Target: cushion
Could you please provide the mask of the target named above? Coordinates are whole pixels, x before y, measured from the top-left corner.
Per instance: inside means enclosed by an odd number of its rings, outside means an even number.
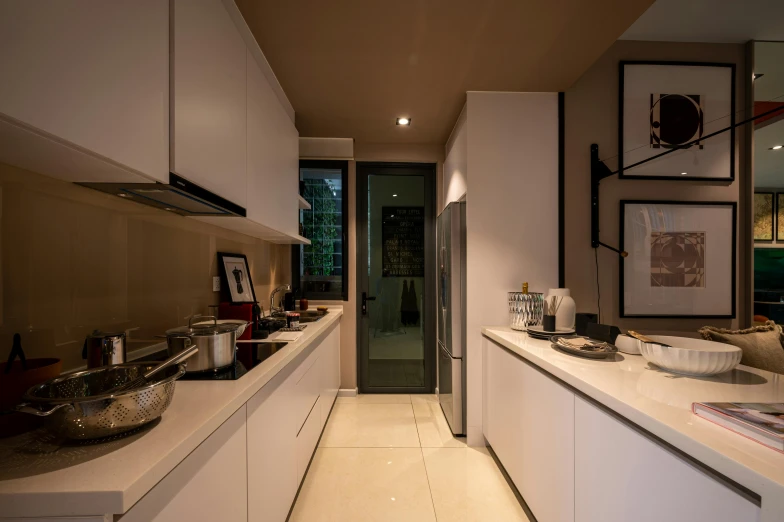
[[[704,339],[733,345],[742,349],[743,354],[741,364],[777,373],[784,374],[784,347],[782,347],[782,329],[772,321],[767,321],[765,324],[742,330],[728,330],[707,326],[698,330]]]

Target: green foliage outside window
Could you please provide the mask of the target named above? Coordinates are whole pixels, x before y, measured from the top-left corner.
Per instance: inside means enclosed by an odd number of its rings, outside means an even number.
[[[311,204],[311,210],[303,210],[303,220],[304,236],[312,241],[310,245],[304,245],[304,275],[327,276],[335,275],[335,242],[339,237],[338,228],[340,224],[340,200],[336,193],[334,183],[329,180],[317,179],[306,179],[303,197]]]

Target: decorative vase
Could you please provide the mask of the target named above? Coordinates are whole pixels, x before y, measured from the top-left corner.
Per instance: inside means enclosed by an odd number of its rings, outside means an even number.
[[[546,301],[549,303],[554,295],[560,303],[556,314],[556,329],[574,329],[575,325],[576,310],[576,306],[574,301],[570,295],[570,290],[565,288],[558,289],[549,289]]]

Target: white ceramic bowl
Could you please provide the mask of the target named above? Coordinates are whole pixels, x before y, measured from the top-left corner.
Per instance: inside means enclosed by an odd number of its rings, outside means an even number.
[[[640,347],[643,343],[637,339],[636,339],[624,334],[621,334],[617,336],[614,344],[620,352],[627,354],[634,355],[640,355],[641,351]]]
[[[708,376],[723,373],[733,369],[739,364],[742,356],[742,350],[732,345],[697,339],[667,336],[649,336],[652,340],[661,342],[672,346],[668,347],[652,343],[640,343],[641,354],[649,362],[669,372],[686,375],[697,376]]]

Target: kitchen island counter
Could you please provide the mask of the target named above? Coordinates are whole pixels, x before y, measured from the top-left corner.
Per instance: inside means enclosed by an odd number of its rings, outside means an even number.
[[[280,372],[293,362],[302,360],[309,348],[320,343],[342,317],[342,307],[331,307],[324,319],[308,324],[301,337],[288,345],[237,380],[217,381],[178,381],[172,403],[160,419],[150,427],[128,437],[94,444],[76,442],[58,446],[50,441],[30,441],[22,451],[9,447],[9,441],[0,441],[0,477],[0,519],[18,517],[102,517],[125,513]],[[31,445],[38,451],[30,453]]]
[[[529,338],[526,334],[503,327],[486,327],[481,330],[484,337],[485,363],[492,346],[511,352],[520,363],[534,368],[556,387],[574,394],[572,406],[575,412],[565,425],[574,428],[574,445],[571,472],[577,473],[581,464],[593,458],[583,458],[579,453],[580,440],[595,427],[580,429],[579,401],[603,411],[662,448],[717,478],[761,508],[759,521],[771,522],[784,520],[784,455],[692,414],[691,407],[693,402],[784,402],[784,376],[744,366],[714,377],[694,378],[663,372],[638,355],[616,354],[614,360],[592,360],[569,355],[553,348],[549,342]],[[580,502],[580,480],[575,477],[576,503]],[[612,449],[615,441],[611,439],[606,446]],[[509,391],[502,389],[500,397]],[[493,377],[485,373],[486,380]]]

